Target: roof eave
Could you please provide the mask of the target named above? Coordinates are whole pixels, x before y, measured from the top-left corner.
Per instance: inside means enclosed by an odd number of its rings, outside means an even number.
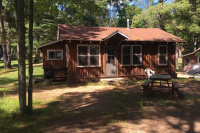
[[[181,56],[181,58],[186,56],[191,55],[199,51],[200,49],[199,47],[198,49],[192,52],[185,55]]]
[[[59,42],[64,41],[64,39],[59,39],[61,40],[52,41],[54,42],[45,43],[37,47],[37,49],[40,49],[46,46]]]
[[[117,34],[119,34],[127,39],[131,38],[130,37],[126,35],[118,30],[113,33],[102,39],[102,40],[106,40],[112,37]]]

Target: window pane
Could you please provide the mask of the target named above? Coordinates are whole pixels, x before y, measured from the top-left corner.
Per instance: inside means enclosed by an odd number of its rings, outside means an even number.
[[[141,61],[141,55],[133,55],[133,64],[142,64]]]
[[[78,58],[78,62],[79,66],[88,66],[88,56],[79,56]]]
[[[87,55],[88,53],[88,47],[86,46],[78,46],[78,55]]]
[[[123,55],[126,54],[130,54],[130,46],[123,46]]]
[[[49,59],[55,59],[55,52],[53,51],[49,51]]]
[[[160,54],[166,54],[166,48],[167,50],[166,46],[160,46]]]
[[[60,51],[56,51],[56,59],[62,59],[62,52]]]
[[[99,56],[90,56],[90,65],[93,66],[99,66]]]
[[[99,46],[90,46],[90,55],[99,55],[100,51],[99,53]]]
[[[167,64],[166,56],[164,55],[160,55],[159,58],[159,64],[164,64],[162,65]]]
[[[141,47],[139,46],[133,46],[133,54],[141,54]]]
[[[130,55],[126,55],[124,56],[123,57],[123,65],[130,65]]]

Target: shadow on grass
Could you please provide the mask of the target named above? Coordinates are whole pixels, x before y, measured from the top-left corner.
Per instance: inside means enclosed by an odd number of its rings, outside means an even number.
[[[72,93],[68,94],[68,93],[64,94],[59,97],[59,101],[55,101],[48,104],[44,108],[35,109],[32,116],[25,116],[23,117],[14,113],[11,117],[2,117],[0,127],[1,131],[6,132],[13,132],[17,133],[24,132],[55,132],[60,129],[57,128],[63,127],[60,132],[76,132],[79,127],[78,131],[92,132],[113,132],[120,133],[121,126],[113,125],[109,125],[110,123],[114,123],[114,121],[119,120],[128,119],[132,109],[137,112],[141,108],[140,105],[139,100],[141,96],[141,93],[136,94],[132,93],[127,93],[116,88],[111,91],[103,91],[98,93],[94,92],[88,93]],[[87,99],[86,97],[91,94],[92,99]],[[133,104],[135,106],[133,109]],[[0,114],[1,115],[6,112]]]
[[[18,70],[15,68],[10,68],[12,69],[8,69],[6,70],[0,71],[0,75],[6,74],[10,72],[14,72]]]
[[[6,85],[13,83],[13,84],[19,80],[17,78],[9,77],[1,77],[0,80],[0,88]]]
[[[158,126],[152,126],[152,122],[159,121],[161,126],[164,122],[163,128],[161,132],[173,130],[177,132],[196,132],[196,124],[200,119],[200,107],[200,97],[188,100],[175,100],[171,99],[170,95],[165,93],[153,93],[152,97],[144,98],[142,95],[142,90],[139,86],[141,85],[132,86],[128,84],[124,85],[114,87],[112,90],[102,90],[90,92],[70,92],[62,94],[57,100],[44,105],[40,108],[34,109],[33,116],[20,116],[13,112],[12,116],[6,115],[6,111],[0,110],[0,131],[5,132],[13,132],[17,133],[26,132],[114,132],[119,133],[124,131],[124,128],[128,128],[133,129],[130,131],[141,131],[145,130],[144,127],[139,128],[138,126],[142,123],[143,125],[143,120],[147,120],[151,122],[145,124],[145,128],[148,129],[148,132],[159,132]],[[126,127],[123,123],[128,123],[134,127]],[[185,125],[189,128],[184,128]],[[172,121],[175,120],[176,122]]]

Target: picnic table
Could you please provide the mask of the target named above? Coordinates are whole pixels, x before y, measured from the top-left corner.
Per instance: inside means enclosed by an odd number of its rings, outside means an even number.
[[[146,81],[142,84],[143,88],[143,94],[147,96],[150,95],[152,91],[158,91],[165,92],[169,92],[172,97],[171,88],[170,90],[169,80],[171,80],[172,79],[170,75],[153,75],[148,79],[151,79]]]
[[[151,85],[153,90],[153,88],[158,88],[158,91],[162,91],[165,92],[167,91],[163,89],[166,88],[167,88],[169,93],[170,93],[171,97],[172,95],[171,90],[170,87],[169,83],[170,85],[169,80],[171,80],[172,79],[170,75],[153,75],[149,78],[152,80],[152,85]],[[159,83],[159,86],[155,85],[155,83]],[[157,82],[158,81],[160,82]],[[165,84],[167,85],[164,85]]]
[[[171,96],[172,97],[176,98],[180,97],[180,95],[179,88],[183,88],[185,86],[181,86],[178,82],[174,81],[170,82],[171,78],[172,79],[170,75],[153,75],[148,79],[150,80],[146,80],[141,86],[143,86],[143,95],[146,96],[150,96],[152,91],[167,92],[169,92]]]

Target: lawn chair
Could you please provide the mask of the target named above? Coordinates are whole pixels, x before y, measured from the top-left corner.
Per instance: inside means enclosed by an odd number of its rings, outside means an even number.
[[[147,79],[148,79],[153,75],[155,74],[155,71],[151,70],[150,68],[146,68],[145,71],[147,74]]]

